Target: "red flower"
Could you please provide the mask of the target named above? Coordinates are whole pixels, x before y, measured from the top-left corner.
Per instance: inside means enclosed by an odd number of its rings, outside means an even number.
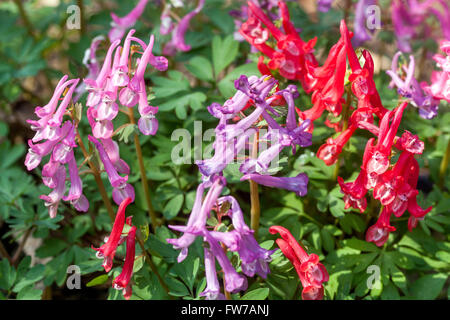
[[[326,143],[319,148],[317,152],[317,157],[323,160],[325,164],[329,166],[333,164],[337,161],[339,155],[342,151],[343,146],[345,145],[353,134],[356,129],[356,126],[351,126],[346,130],[341,133],[336,139],[329,138]]]
[[[379,175],[384,173],[388,168],[390,164],[389,158],[391,154],[391,150],[401,119],[403,112],[407,105],[407,102],[403,102],[400,106],[393,110],[386,113],[383,117],[381,121],[379,132],[378,141],[374,152],[372,156],[367,165],[367,170],[368,174],[375,173]],[[393,117],[392,123],[389,127],[389,122],[392,115]]]
[[[390,232],[396,231],[396,227],[390,226],[390,220],[391,212],[385,207],[384,207],[375,225],[369,227],[366,233],[366,241],[370,242],[374,242],[378,246],[382,246],[388,239]]]
[[[126,256],[124,265],[121,274],[114,279],[112,285],[115,289],[120,290],[124,289],[123,295],[127,300],[131,297],[132,291],[130,282],[133,270],[134,263],[135,257],[135,245],[136,227],[132,226],[129,231],[127,237],[126,252]]]
[[[323,283],[329,281],[329,276],[327,271],[323,265],[319,261],[319,257],[315,254],[308,255],[305,251],[286,228],[279,226],[273,226],[269,228],[269,233],[274,234],[279,233],[282,238],[275,241],[283,253],[291,262],[296,270],[297,274],[298,274],[303,287],[302,295],[302,299],[307,300],[319,300],[323,299]]]
[[[106,243],[99,248],[92,248],[97,251],[97,257],[104,259],[103,266],[108,273],[111,270],[115,253],[121,239],[121,236],[125,222],[125,210],[128,205],[132,202],[132,198],[126,198],[120,205],[115,219],[111,233],[106,242]]]

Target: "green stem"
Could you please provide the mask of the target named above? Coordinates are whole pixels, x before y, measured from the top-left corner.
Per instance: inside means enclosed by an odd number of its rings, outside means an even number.
[[[9,254],[1,241],[0,242],[0,256],[1,256],[9,261],[9,262],[12,266],[12,260]]]
[[[99,170],[91,160],[88,160],[87,162],[91,170],[99,190],[101,196],[105,206],[112,221],[116,220],[115,219],[115,213],[112,206],[107,193],[105,187],[101,178]],[[89,159],[89,154],[86,149],[84,144],[78,131],[77,132],[78,144],[80,147],[82,151],[85,158],[85,159]]]
[[[18,8],[19,13],[27,31],[30,36],[35,40],[36,40],[36,35],[34,34],[32,25],[25,10],[21,0],[14,0],[14,2]]]
[[[84,16],[84,5],[83,0],[77,0],[77,4],[80,9],[80,31],[81,35],[84,35],[86,31],[85,21]]]

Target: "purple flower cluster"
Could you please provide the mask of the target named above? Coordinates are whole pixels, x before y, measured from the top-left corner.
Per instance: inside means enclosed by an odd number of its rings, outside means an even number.
[[[235,81],[236,94],[222,105],[214,103],[208,107],[208,111],[220,121],[215,129],[216,139],[213,146],[215,151],[213,158],[197,161],[199,169],[205,179],[224,170],[246,147],[249,138],[257,133],[258,129],[254,125],[261,116],[266,122],[269,129],[262,140],[270,140],[273,144],[268,148],[260,152],[257,158],[246,158],[240,166],[240,170],[244,175],[241,180],[252,179],[263,185],[272,187],[283,188],[293,191],[300,195],[305,195],[308,179],[306,175],[302,174],[292,178],[281,178],[267,175],[270,163],[277,157],[284,148],[291,147],[294,154],[297,146],[306,147],[311,145],[312,134],[307,131],[311,124],[309,120],[303,121],[299,126],[296,117],[294,99],[299,95],[296,86],[290,84],[285,90],[280,90],[269,96],[272,91],[276,87],[277,81],[269,76],[263,76],[259,78],[255,76],[247,77],[243,75]],[[278,117],[277,113],[270,104],[283,98],[288,106],[285,126],[281,126],[268,112]],[[235,119],[250,102],[255,106],[254,110],[246,117],[235,123],[229,123],[230,119]]]
[[[178,261],[184,260],[188,254],[188,248],[198,236],[202,237],[206,245],[204,251],[207,286],[202,295],[209,299],[223,299],[216,271],[214,257],[218,262],[224,273],[225,290],[232,293],[247,289],[246,276],[252,277],[256,274],[266,279],[269,272],[268,263],[273,252],[260,247],[253,235],[253,231],[245,223],[242,210],[234,197],[230,196],[220,197],[226,182],[222,171],[246,148],[249,138],[260,130],[258,123],[263,118],[270,129],[263,139],[269,139],[273,142],[268,149],[262,151],[257,158],[244,160],[239,169],[244,175],[241,180],[250,179],[262,185],[290,190],[301,196],[307,193],[308,177],[303,172],[295,177],[276,177],[265,174],[271,161],[286,147],[291,147],[295,153],[297,145],[303,147],[311,145],[311,134],[306,131],[311,125],[309,120],[303,121],[299,126],[296,117],[294,100],[298,95],[297,88],[292,85],[283,90],[277,90],[277,81],[269,76],[258,77],[241,75],[235,82],[236,94],[222,105],[214,103],[208,107],[208,111],[215,117],[219,119],[219,123],[215,129],[216,139],[213,145],[215,152],[212,158],[196,162],[203,177],[203,182],[198,186],[194,205],[186,226],[168,226],[172,229],[184,233],[180,238],[167,240],[176,250],[181,250]],[[213,209],[231,218],[233,230],[224,232],[208,229],[206,223]],[[279,124],[271,115],[280,116],[271,105],[281,100],[287,103],[287,113],[285,127]],[[240,255],[242,275],[234,269],[226,254],[223,247]],[[243,118],[238,117],[251,105],[255,109]],[[203,200],[205,189],[209,189]]]
[[[209,300],[218,299],[224,299],[224,295],[220,291],[215,265],[216,258],[223,271],[226,291],[233,293],[247,289],[247,280],[244,275],[251,277],[258,275],[265,279],[270,271],[268,265],[271,259],[272,251],[261,248],[253,236],[253,231],[245,223],[242,211],[236,199],[231,196],[219,197],[226,183],[225,178],[219,175],[215,175],[209,180],[198,185],[196,197],[193,208],[186,226],[168,226],[174,230],[184,233],[179,239],[167,239],[167,242],[173,245],[175,249],[181,250],[178,261],[183,261],[187,257],[189,247],[198,236],[202,236],[205,243],[205,267],[207,283],[207,288],[200,294]],[[234,229],[230,231],[224,232],[207,229],[206,223],[211,211],[216,205],[221,208],[226,205],[229,209],[222,213],[231,219]],[[241,261],[241,267],[243,275],[238,273],[230,262],[222,245],[232,252],[237,252]],[[202,199],[206,188],[209,188],[203,202]]]
[[[78,169],[73,150],[77,145],[75,141],[77,123],[74,121],[67,121],[63,122],[63,118],[66,112],[79,79],[67,80],[69,76],[63,76],[59,82],[49,103],[43,107],[35,107],[35,113],[39,118],[39,120],[26,120],[30,124],[32,130],[36,132],[33,138],[28,141],[29,148],[25,161],[25,165],[29,171],[35,169],[41,162],[45,156],[50,155],[49,161],[43,166],[42,173],[43,181],[45,185],[53,190],[47,195],[41,195],[40,197],[48,208],[50,217],[54,218],[57,214],[58,206],[61,200],[68,201],[74,206],[76,210],[85,212],[88,210],[89,204],[86,198],[82,193],[82,183],[78,173]],[[70,189],[66,196],[66,166],[67,165],[70,177]],[[59,103],[62,96],[62,101]]]
[[[411,99],[411,103],[419,109],[419,113],[422,118],[429,119],[433,118],[437,115],[439,103],[440,101],[424,90],[414,76],[415,68],[415,62],[414,58],[411,54],[409,65],[402,65],[399,71],[397,66],[401,52],[397,52],[393,58],[391,69],[385,72],[392,78],[392,80],[389,87],[396,87],[399,94],[404,97]]]
[[[398,48],[403,52],[411,52],[411,46],[410,41],[415,38],[422,40],[425,37],[434,37],[436,36],[431,34],[431,28],[427,25],[426,21],[432,14],[438,19],[441,26],[442,34],[440,36],[450,41],[450,11],[448,1],[444,0],[425,0],[421,2],[417,0],[392,0],[391,7],[392,22],[394,27],[394,31],[396,35]]]

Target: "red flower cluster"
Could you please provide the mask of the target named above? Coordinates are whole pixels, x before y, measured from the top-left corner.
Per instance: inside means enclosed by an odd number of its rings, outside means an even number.
[[[286,228],[279,226],[273,226],[269,228],[269,233],[274,234],[279,233],[282,238],[275,241],[283,253],[290,261],[293,265],[299,277],[303,287],[302,296],[302,300],[319,300],[323,299],[324,293],[323,283],[329,281],[329,276],[327,271],[323,265],[319,261],[319,257],[315,254],[308,255],[307,253],[300,245]]]
[[[103,266],[106,272],[110,271],[112,267],[114,257],[118,246],[126,240],[126,256],[123,268],[121,274],[114,279],[112,285],[115,289],[122,290],[123,288],[123,296],[127,299],[131,298],[132,291],[130,282],[134,265],[135,255],[135,247],[136,227],[132,225],[132,216],[125,218],[125,208],[132,202],[132,198],[126,198],[120,205],[116,216],[110,236],[106,239],[104,244],[99,248],[92,248],[97,251],[97,257],[105,259],[104,260]],[[130,228],[126,236],[122,236],[123,229],[126,223]]]
[[[328,165],[335,164],[345,145],[357,129],[367,130],[378,137],[369,140],[366,146],[360,173],[355,181],[346,183],[338,176],[338,182],[344,195],[345,209],[352,207],[364,212],[367,206],[366,194],[368,190],[373,190],[373,196],[381,202],[383,209],[376,224],[368,229],[366,239],[379,246],[385,243],[390,232],[396,229],[389,224],[392,213],[399,218],[407,209],[411,215],[408,224],[410,230],[416,226],[418,220],[422,219],[432,208],[424,210],[418,206],[416,199],[418,192],[416,187],[419,173],[419,166],[413,155],[423,153],[424,143],[417,137],[406,130],[401,137],[396,136],[407,101],[402,103],[392,111],[384,109],[373,79],[374,65],[371,55],[366,49],[361,52],[365,62],[362,67],[350,41],[353,35],[342,20],[340,26],[340,39],[331,49],[324,64],[319,66],[313,54],[316,38],[306,42],[301,39],[290,20],[286,4],[280,0],[279,5],[284,33],[275,26],[260,8],[249,2],[249,20],[241,26],[240,31],[247,41],[269,58],[269,63],[265,66],[263,55],[259,58],[258,67],[262,74],[271,74],[271,70],[278,70],[280,75],[288,79],[300,81],[305,91],[312,94],[311,98],[313,107],[303,112],[296,108],[300,121],[318,119],[326,109],[336,117],[342,113],[342,103],[346,103],[348,110],[351,114],[345,126],[342,121],[334,123],[328,120],[324,123],[341,133],[335,138],[330,138],[317,150],[317,157],[321,159]],[[355,109],[343,97],[347,67],[347,57],[351,71],[348,78],[352,92],[358,102]],[[395,165],[391,166],[392,146],[402,153]],[[276,50],[268,44],[269,33],[276,41]],[[376,116],[379,120],[379,126],[374,124]],[[311,123],[309,133],[314,129]]]

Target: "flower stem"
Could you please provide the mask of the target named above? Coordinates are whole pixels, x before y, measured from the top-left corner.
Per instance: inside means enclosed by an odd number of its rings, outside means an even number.
[[[145,248],[144,243],[140,236],[136,235],[137,240],[141,249],[145,256],[147,262],[149,266],[152,271],[156,276],[160,284],[164,290],[167,294],[169,293],[169,289],[167,285],[162,278],[159,273],[151,258]],[[171,298],[170,294],[169,297]]]
[[[439,186],[442,188],[444,185],[445,175],[447,170],[450,157],[450,137],[447,146],[446,151],[444,155],[440,165],[439,176]]]
[[[139,164],[142,185],[148,209],[148,211],[152,226],[154,231],[156,230],[156,226],[158,226],[158,223],[155,211],[152,204],[150,192],[148,182],[145,171],[145,166],[143,160],[142,151],[139,139],[139,137],[136,133],[134,136],[134,141]],[[133,110],[131,107],[128,114],[130,122],[135,126],[136,122],[134,116]]]
[[[258,188],[258,184],[250,179],[250,189],[251,211],[250,209],[251,217],[251,229],[254,230],[254,236],[256,240],[257,238],[260,218],[260,206]],[[251,153],[252,158],[257,158],[258,152],[258,142],[259,134],[257,131],[254,136],[253,144],[252,149],[252,155]]]
[[[0,256],[8,260],[10,264],[12,264],[12,260],[9,254],[1,241],[0,242]]]
[[[351,90],[347,88],[346,90],[347,92],[347,99],[343,106],[342,105],[342,110],[341,115],[342,113],[342,119],[343,123],[341,132],[343,132],[348,129],[348,122],[350,113],[351,95]],[[339,166],[340,156],[338,156],[334,169],[332,179],[332,181],[336,181],[339,174]]]
[[[25,10],[21,0],[14,0],[14,4],[15,3],[17,7],[21,18],[29,35],[35,40],[36,40],[36,36],[33,31],[34,30],[32,25]]]

